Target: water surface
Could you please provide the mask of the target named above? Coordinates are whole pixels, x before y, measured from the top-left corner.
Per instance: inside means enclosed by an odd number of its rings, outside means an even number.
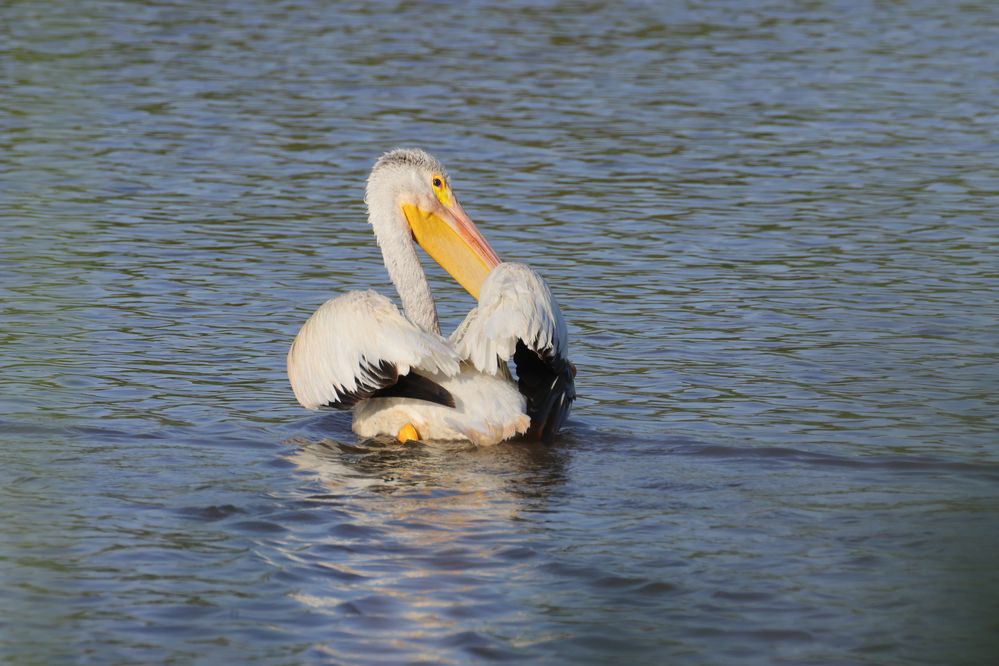
[[[6,663],[608,663],[984,663],[999,650],[999,353],[999,165],[997,9],[993,3],[795,2],[433,4],[379,2],[352,9],[306,2],[8,3],[0,10],[0,439],[0,653]],[[363,213],[363,181],[376,155],[396,145],[422,145],[449,165],[457,194],[502,258],[530,263],[548,277],[568,319],[579,395],[567,433],[550,448],[511,443],[487,449],[441,444],[397,446],[355,440],[346,414],[311,414],[295,404],[283,372],[287,345],[308,314],[333,294],[369,286],[392,293]],[[473,304],[439,268],[427,266],[447,329]]]

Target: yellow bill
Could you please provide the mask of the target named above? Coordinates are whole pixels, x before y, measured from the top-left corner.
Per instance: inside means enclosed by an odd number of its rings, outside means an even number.
[[[441,206],[431,212],[413,204],[403,204],[402,208],[417,243],[464,288],[474,297],[478,299],[482,284],[488,275],[501,261],[458,203],[454,201],[448,206]]]

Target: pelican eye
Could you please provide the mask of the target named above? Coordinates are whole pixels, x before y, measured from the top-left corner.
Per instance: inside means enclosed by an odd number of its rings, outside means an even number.
[[[447,184],[443,177],[438,175],[432,177],[433,192],[440,203],[446,206],[450,206],[453,204],[453,200],[448,188]]]

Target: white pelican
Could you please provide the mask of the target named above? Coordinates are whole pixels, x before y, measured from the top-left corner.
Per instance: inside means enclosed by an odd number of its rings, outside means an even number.
[[[373,291],[350,292],[327,301],[305,322],[292,344],[287,357],[288,376],[296,398],[306,408],[354,409],[353,431],[362,437],[392,435],[400,440],[466,440],[485,446],[519,435],[549,442],[566,420],[575,395],[574,368],[567,358],[567,330],[560,310],[542,277],[525,265],[501,262],[456,199],[442,164],[421,149],[395,149],[378,159],[369,177],[365,196],[369,220],[383,254],[385,266],[402,302],[404,315],[388,298]],[[415,249],[417,243],[479,302],[447,341],[441,335],[435,303]],[[513,380],[507,362],[512,359],[519,379]]]

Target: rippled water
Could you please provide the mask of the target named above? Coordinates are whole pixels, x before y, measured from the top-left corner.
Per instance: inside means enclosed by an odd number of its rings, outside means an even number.
[[[985,663],[999,651],[999,217],[999,57],[995,3],[874,2],[540,3],[371,3],[355,9],[302,2],[12,2],[0,7],[0,438],[0,653],[5,663],[566,663],[641,660],[671,663]],[[579,398],[566,436],[549,448],[512,443],[484,450],[441,444],[396,446],[356,441],[344,414],[312,414],[297,407],[284,377],[284,354],[301,321],[332,294],[371,285],[390,293],[361,205],[364,177],[377,154],[399,144],[425,146],[449,164],[458,196],[502,257],[532,263],[548,277],[570,322]],[[472,305],[467,296],[434,266],[430,271],[448,328]]]

